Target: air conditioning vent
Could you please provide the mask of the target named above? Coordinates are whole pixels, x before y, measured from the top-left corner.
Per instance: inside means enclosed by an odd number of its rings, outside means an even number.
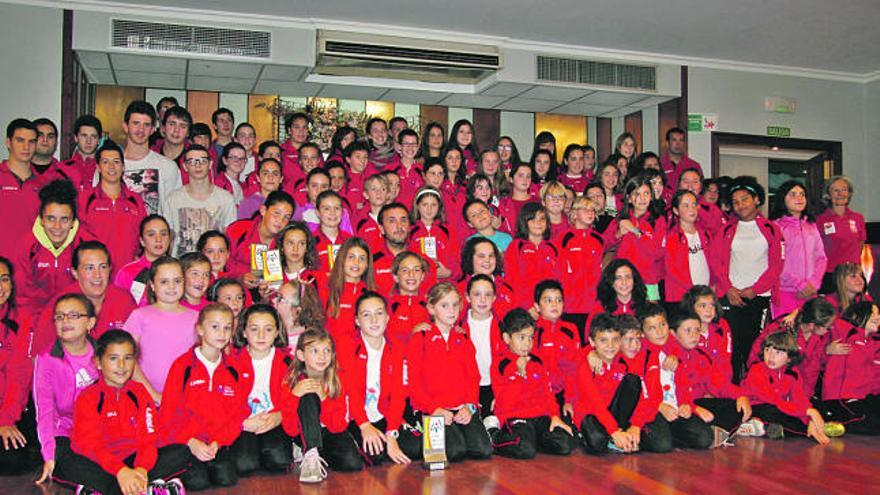
[[[271,33],[268,32],[160,23],[113,19],[111,47],[150,52],[182,53],[200,55],[212,55],[267,59],[271,57]]]
[[[537,80],[544,81],[606,86],[620,88],[648,90],[656,90],[656,67],[562,58],[542,56],[537,56]]]
[[[501,57],[496,47],[450,42],[376,35],[318,30],[318,52],[314,72],[318,74],[416,80],[439,83],[471,83],[481,80],[499,69],[501,65]]]

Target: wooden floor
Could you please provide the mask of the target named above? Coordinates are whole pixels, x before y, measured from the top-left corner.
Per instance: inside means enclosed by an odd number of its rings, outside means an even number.
[[[773,441],[761,439],[738,439],[736,446],[707,452],[679,451],[668,454],[609,455],[604,457],[592,457],[579,452],[568,457],[541,456],[531,461],[516,461],[498,457],[485,461],[468,461],[454,465],[447,471],[430,474],[419,466],[383,466],[352,474],[331,473],[328,480],[319,485],[301,485],[295,473],[274,476],[260,475],[244,479],[236,487],[199,492],[208,495],[259,494],[275,495],[336,493],[374,495],[386,493],[395,494],[451,495],[464,494],[574,494],[591,493],[636,494],[676,494],[687,493],[711,495],[765,493],[776,495],[789,493],[862,494],[877,493],[878,482],[876,474],[880,468],[880,438],[850,436],[833,440],[830,445],[823,447],[811,441],[796,439]],[[72,494],[58,486],[36,487],[29,477],[0,478],[0,493],[5,495],[34,494]]]

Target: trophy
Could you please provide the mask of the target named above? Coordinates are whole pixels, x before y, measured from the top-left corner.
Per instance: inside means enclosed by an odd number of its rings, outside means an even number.
[[[270,288],[275,289],[279,288],[283,282],[283,270],[279,249],[267,250],[261,253],[262,263],[262,277],[265,282],[267,282]]]
[[[424,467],[430,471],[441,470],[448,468],[448,462],[445,451],[445,420],[444,416],[426,415],[422,417],[423,425],[423,455]]]

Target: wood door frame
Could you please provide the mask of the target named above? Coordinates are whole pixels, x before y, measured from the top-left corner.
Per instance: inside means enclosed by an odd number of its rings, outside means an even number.
[[[781,138],[765,136],[723,132],[712,132],[711,137],[711,167],[712,177],[718,177],[720,173],[720,147],[726,145],[739,145],[776,146],[782,149],[807,150],[821,152],[833,161],[833,168],[830,175],[841,175],[843,170],[842,157],[842,142],[796,138]]]

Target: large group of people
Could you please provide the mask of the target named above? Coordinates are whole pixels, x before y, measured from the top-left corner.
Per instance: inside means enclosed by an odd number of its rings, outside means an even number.
[[[254,127],[220,107],[208,123],[198,123],[171,97],[155,105],[136,100],[121,115],[126,139],[122,146],[106,138],[99,119],[84,114],[72,128],[76,147],[68,161],[56,160],[58,129],[50,119],[16,119],[7,126],[8,158],[0,164],[0,209],[4,238],[0,246],[0,470],[9,475],[39,468],[38,484],[53,479],[86,493],[135,495],[159,485],[170,493],[230,485],[259,470],[281,471],[298,462],[301,482],[320,482],[330,470],[355,471],[384,462],[407,463],[421,458],[427,416],[444,423],[447,461],[498,455],[522,459],[546,454],[667,452],[674,448],[706,449],[730,444],[735,436],[805,436],[825,445],[831,435],[880,433],[880,309],[870,298],[860,260],[866,237],[864,217],[849,209],[854,184],[845,176],[831,177],[824,186],[825,212],[814,217],[805,184],[790,180],[777,189],[765,217],[766,190],[753,176],[706,178],[700,165],[687,156],[684,129],[669,129],[663,156],[644,150],[628,132],[618,137],[613,154],[599,162],[593,147],[573,142],[558,150],[552,132],[538,133],[531,156],[521,156],[513,139],[502,135],[492,148],[479,149],[472,122],[457,120],[449,133],[435,121],[416,133],[403,118],[369,120],[364,130],[340,125],[326,151],[309,141],[310,117],[300,112],[287,116],[285,141],[259,140]]]

